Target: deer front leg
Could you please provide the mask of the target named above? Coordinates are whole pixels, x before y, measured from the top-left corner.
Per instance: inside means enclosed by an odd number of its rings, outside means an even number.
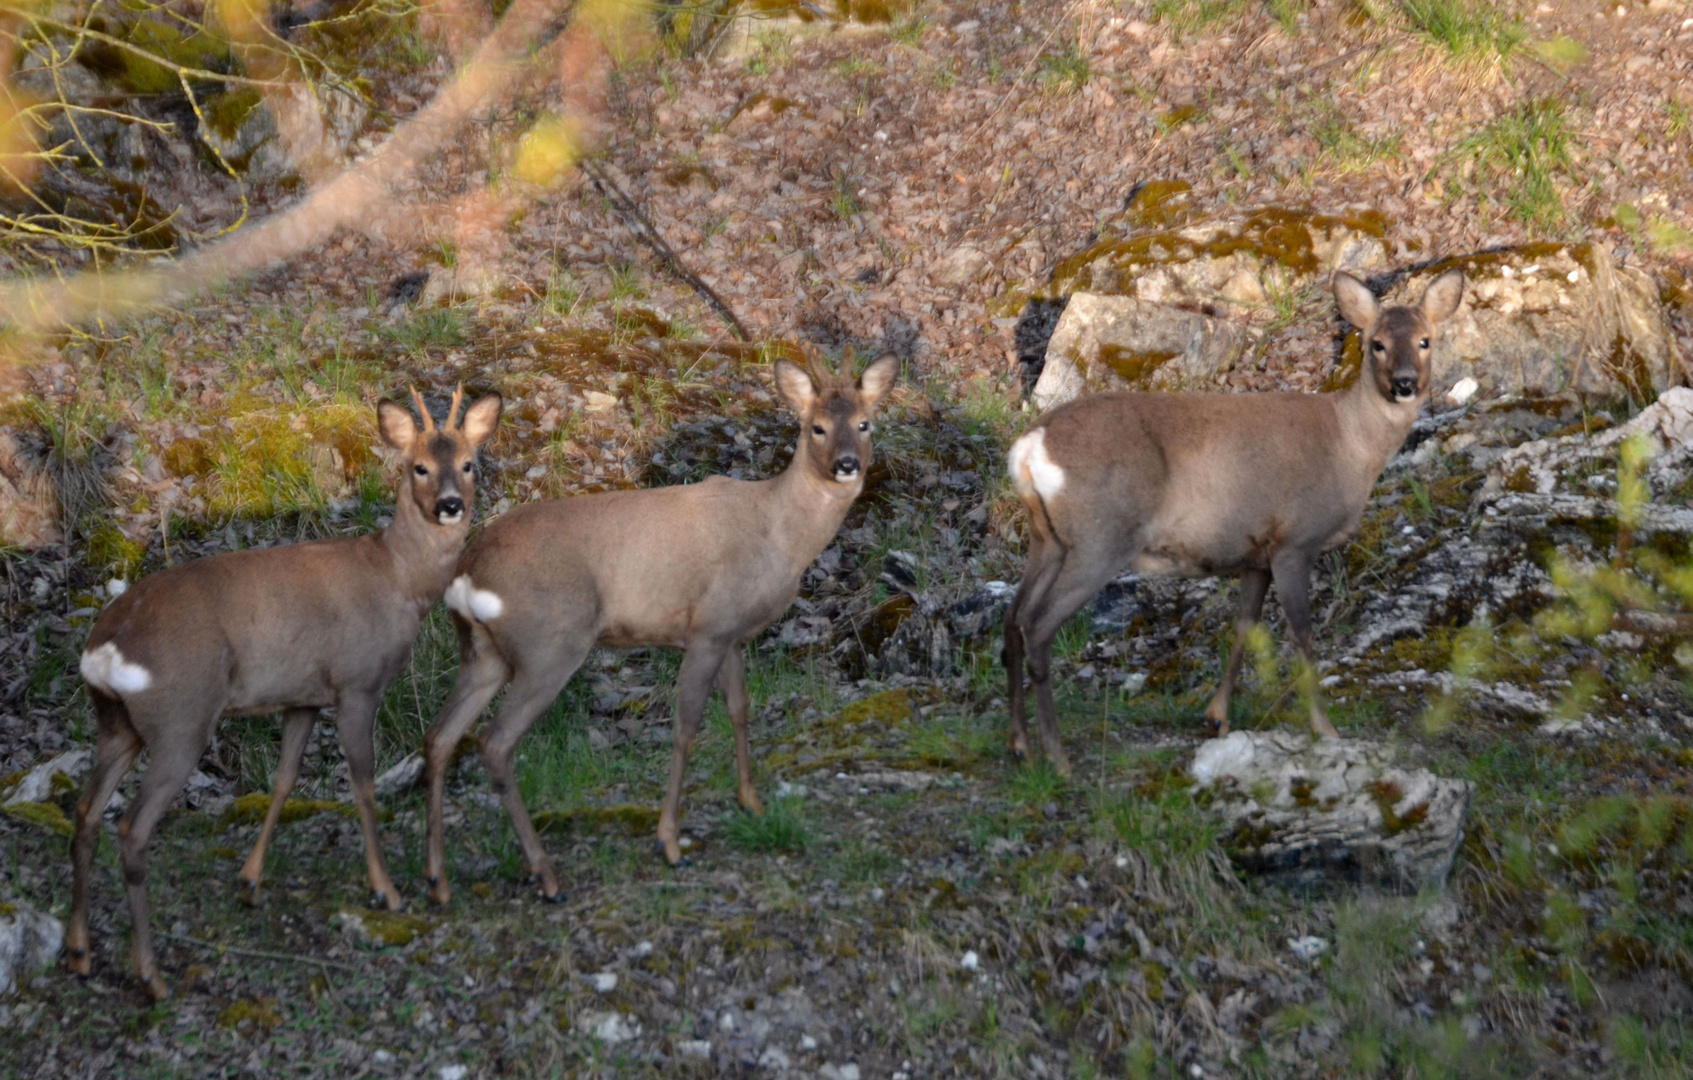
[[[350,784],[359,816],[365,845],[372,906],[397,911],[403,910],[403,901],[389,874],[382,856],[378,817],[374,796],[374,722],[379,700],[374,693],[343,694],[337,702],[337,725],[340,744],[349,769]]]
[[[1229,706],[1233,689],[1238,677],[1250,631],[1258,624],[1271,578],[1269,570],[1253,569],[1245,572],[1241,578],[1240,608],[1235,627],[1235,636],[1222,680],[1204,715],[1213,735],[1220,737],[1229,734]]]
[[[1309,598],[1310,576],[1313,560],[1302,552],[1279,554],[1272,567],[1278,595],[1300,660],[1300,669],[1297,675],[1301,692],[1309,704],[1311,726],[1319,736],[1331,738],[1338,737],[1338,733],[1329,720],[1321,700],[1313,643]]]
[[[249,903],[257,903],[267,849],[287,798],[296,782],[307,740],[318,715],[317,709],[304,708],[288,710],[283,714],[280,755],[274,781],[272,798],[267,814],[253,848],[239,873]]]
[[[679,809],[688,755],[698,730],[714,674],[722,667],[725,651],[724,646],[696,641],[686,649],[677,684],[677,714],[671,763],[665,800],[661,809],[657,834],[665,858],[673,867],[681,862],[679,823]]]
[[[750,709],[750,696],[746,687],[742,649],[739,644],[728,649],[718,673],[718,684],[723,692],[734,730],[738,778],[738,800],[741,807],[754,815],[763,815],[764,809],[754,786],[751,769],[748,725]]]

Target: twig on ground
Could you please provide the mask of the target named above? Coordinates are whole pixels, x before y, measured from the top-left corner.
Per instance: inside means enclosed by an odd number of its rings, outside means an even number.
[[[220,954],[227,953],[253,958],[307,964],[314,964],[326,969],[331,968],[357,973],[360,969],[354,966],[313,956],[288,954],[213,943],[187,935],[161,931],[159,936]]]
[[[581,166],[591,179],[596,190],[609,201],[619,216],[632,231],[657,254],[671,273],[690,287],[724,320],[742,341],[751,341],[751,336],[729,306],[712,288],[685,266],[682,261],[636,204],[596,162],[584,161]]]

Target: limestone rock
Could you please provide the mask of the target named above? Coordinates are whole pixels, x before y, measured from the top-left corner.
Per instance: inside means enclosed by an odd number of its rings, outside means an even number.
[[[1202,743],[1189,769],[1198,786],[1216,791],[1212,805],[1228,825],[1225,846],[1238,866],[1302,885],[1330,879],[1367,882],[1409,892],[1444,882],[1462,837],[1463,823],[1474,791],[1471,782],[1439,778],[1424,770],[1406,770],[1392,764],[1390,752],[1378,743],[1349,739],[1316,740],[1293,731],[1241,732]]]
[[[26,803],[37,803],[49,800],[54,796],[55,779],[60,776],[66,777],[61,783],[75,784],[93,765],[94,751],[87,748],[78,748],[60,754],[28,771],[18,782],[5,792],[3,804],[8,806]]]
[[[1210,388],[1214,376],[1231,368],[1249,343],[1246,333],[1232,321],[1161,303],[1131,297],[1078,293],[1073,294],[1048,343],[1044,365],[1030,398],[1039,409],[1049,409],[1081,395],[1115,389],[1156,389]]]
[[[1433,351],[1434,384],[1437,395],[1467,376],[1477,379],[1483,392],[1548,396],[1572,389],[1590,395],[1648,400],[1683,377],[1683,359],[1666,321],[1652,278],[1636,268],[1616,266],[1609,251],[1600,243],[1563,246],[1540,244],[1499,252],[1480,253],[1443,260],[1401,280],[1383,298],[1384,303],[1414,303],[1432,278],[1455,266],[1464,268],[1468,281],[1464,301],[1452,323],[1442,333]]]
[[[0,902],[0,994],[9,994],[15,990],[19,982],[51,964],[62,948],[64,929],[59,919],[17,903]]]

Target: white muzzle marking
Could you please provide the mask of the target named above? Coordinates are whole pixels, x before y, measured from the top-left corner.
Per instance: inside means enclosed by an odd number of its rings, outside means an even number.
[[[485,623],[497,618],[503,613],[504,605],[502,599],[494,592],[475,588],[469,575],[460,575],[449,586],[444,597],[446,605],[464,618]]]
[[[144,667],[126,660],[114,643],[109,642],[81,654],[80,671],[86,683],[114,697],[146,691],[152,684],[152,674]]]
[[[1044,500],[1049,500],[1062,490],[1065,480],[1064,470],[1051,458],[1044,445],[1046,428],[1037,428],[1016,440],[1008,456],[1008,465],[1012,481],[1021,494],[1028,495],[1031,491]]]
[[[463,519],[465,511],[461,510],[451,514],[442,513],[438,514],[438,522],[442,525],[452,525],[457,523]]]

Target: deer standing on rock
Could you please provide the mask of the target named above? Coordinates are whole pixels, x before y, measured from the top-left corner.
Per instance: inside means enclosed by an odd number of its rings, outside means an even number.
[[[444,904],[450,897],[445,865],[444,790],[447,768],[458,743],[488,703],[505,687],[503,706],[479,737],[479,751],[542,895],[556,900],[562,893],[518,790],[513,770],[516,745],[597,644],[618,647],[661,646],[685,650],[678,679],[673,754],[657,832],[665,859],[680,862],[679,809],[686,764],[714,680],[724,692],[734,729],[740,806],[763,813],[751,776],[747,726],[750,703],[744,678],[742,644],[782,615],[796,596],[802,573],[833,539],[862,487],[870,459],[872,416],[897,379],[899,359],[889,354],[873,362],[854,381],[849,353],[838,376],[778,359],[774,368],[775,387],[800,419],[800,437],[790,466],[776,477],[754,482],[715,476],[697,484],[607,492],[519,506],[488,528],[464,553],[446,599],[460,631],[461,664],[458,682],[426,738],[429,817],[426,870],[431,898]]]
[[[153,829],[190,775],[223,717],[282,712],[282,744],[269,811],[239,878],[256,898],[268,843],[296,777],[308,737],[321,709],[333,707],[361,823],[374,902],[399,911],[402,903],[382,859],[374,798],[374,720],[383,691],[404,667],[424,616],[443,596],[467,537],[474,498],[473,467],[477,450],[494,432],[503,404],[497,393],[480,398],[456,421],[463,388],[453,396],[445,427],[437,429],[416,390],[413,395],[424,424],[420,430],[403,406],[385,399],[377,405],[381,436],[401,456],[403,471],[393,521],[382,533],[220,554],[149,575],[110,604],[93,627],[80,665],[99,723],[96,763],[80,802],[73,844],[73,910],[66,942],[72,970],[87,975],[91,966],[88,913],[91,862],[103,810],[144,747],[151,755],[138,795],[118,826],[118,844],[133,922],[135,967],[144,986],[157,999],[169,995],[154,960],[145,887],[147,844]]]
[[[1383,308],[1365,284],[1342,272],[1334,274],[1333,289],[1341,314],[1364,334],[1363,368],[1354,386],[1332,394],[1265,393],[1099,394],[1062,405],[1042,417],[1011,448],[1007,462],[1014,486],[1030,512],[1032,537],[1026,572],[1006,616],[1003,659],[1009,678],[1010,749],[1020,758],[1028,753],[1023,667],[1033,683],[1043,752],[1061,774],[1070,772],[1058,732],[1049,671],[1053,640],[1062,624],[1122,570],[1193,575],[1237,574],[1243,579],[1236,636],[1221,683],[1205,714],[1218,735],[1228,733],[1228,707],[1249,630],[1257,623],[1269,585],[1274,582],[1302,664],[1312,728],[1324,737],[1336,734],[1318,697],[1312,653],[1309,578],[1317,556],[1354,536],[1371,490],[1391,456],[1402,446],[1430,389],[1430,351],[1436,334],[1459,308],[1464,286],[1462,271],[1451,270],[1431,282],[1418,305]]]

